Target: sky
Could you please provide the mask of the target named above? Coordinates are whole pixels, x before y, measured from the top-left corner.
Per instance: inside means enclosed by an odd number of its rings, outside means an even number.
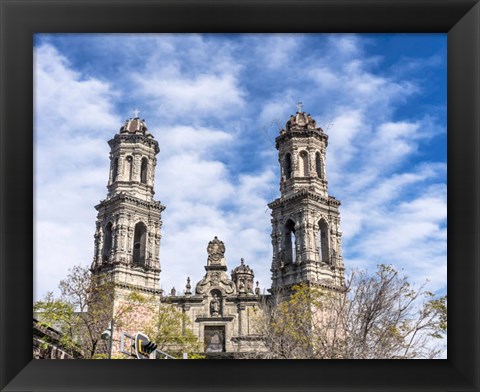
[[[446,74],[446,34],[36,34],[34,41],[34,300],[40,299],[49,291],[59,294],[58,284],[72,266],[92,264],[96,215],[95,205],[106,197],[109,168],[109,141],[137,108],[160,146],[155,176],[155,196],[164,206],[160,255],[162,288],[168,293],[173,286],[182,293],[188,275],[194,286],[205,274],[208,242],[216,236],[224,242],[229,273],[242,259],[253,269],[262,291],[271,287],[271,216],[267,204],[279,197],[279,169],[275,138],[301,100],[304,111],[311,115],[329,136],[326,165],[329,194],[339,198],[344,262],[347,269],[365,269],[373,272],[378,264],[391,264],[418,285],[428,280],[427,289],[439,294],[447,293]]]

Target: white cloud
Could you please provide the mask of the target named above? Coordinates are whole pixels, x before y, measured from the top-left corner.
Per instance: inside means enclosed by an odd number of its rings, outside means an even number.
[[[410,117],[396,115],[396,108],[422,92],[415,79],[400,78],[399,74],[380,68],[382,57],[369,55],[367,49],[375,41],[352,35],[332,35],[306,39],[300,35],[257,35],[236,39],[212,36],[167,34],[163,35],[98,36],[92,41],[93,54],[110,66],[106,72],[98,62],[81,69],[80,60],[75,66],[52,45],[40,45],[35,51],[36,203],[36,296],[54,289],[71,264],[89,265],[92,259],[96,210],[92,208],[106,195],[109,149],[106,142],[120,128],[126,105],[138,105],[160,145],[156,175],[155,198],[168,207],[162,214],[161,281],[165,291],[174,286],[181,292],[189,275],[194,286],[204,273],[207,243],[216,235],[225,242],[228,267],[233,270],[242,256],[253,269],[262,287],[269,287],[271,255],[269,202],[278,196],[278,166],[274,139],[300,98],[319,125],[333,123],[328,129],[327,172],[330,192],[340,199],[345,262],[348,267],[363,266],[370,269],[378,262],[392,262],[422,282],[428,276],[434,289],[445,287],[446,278],[446,221],[445,164],[432,162],[422,155],[421,147],[444,131],[433,114],[415,113]],[[422,72],[420,62],[411,66],[408,72]]]
[[[231,107],[241,107],[244,105],[243,96],[244,94],[238,86],[234,76],[229,74],[213,75],[201,75],[195,78],[190,78],[178,75],[167,77],[162,74],[156,76],[137,74],[132,76],[134,80],[138,85],[141,94],[150,99],[153,99],[152,105],[156,104],[161,108],[178,113],[184,111],[193,112],[204,116],[223,117],[225,114],[225,109]]]
[[[107,174],[103,168],[108,164],[108,147],[106,143],[106,135],[118,126],[119,121],[112,104],[112,99],[115,95],[108,84],[92,78],[84,80],[78,72],[71,70],[67,61],[52,45],[43,45],[35,49],[35,231],[35,297],[40,297],[46,292],[55,290],[60,279],[66,276],[68,268],[76,264],[90,265],[93,254],[93,237],[95,213],[93,206],[104,196]]]
[[[112,103],[112,99],[115,95],[107,83],[93,78],[83,79],[81,75],[70,68],[67,59],[60,54],[53,46],[45,44],[35,49],[34,56],[35,75],[34,79],[35,101],[35,122],[37,127],[46,130],[38,134],[43,138],[55,139],[61,133],[73,134],[73,132],[82,133],[96,131],[103,128],[109,128],[118,124],[118,117],[113,114],[114,110]]]
[[[301,47],[302,35],[282,34],[270,34],[265,36],[266,35],[257,36],[256,54],[259,58],[263,59],[263,64],[270,69],[276,69],[280,68],[290,61],[288,60],[295,55],[297,48]]]

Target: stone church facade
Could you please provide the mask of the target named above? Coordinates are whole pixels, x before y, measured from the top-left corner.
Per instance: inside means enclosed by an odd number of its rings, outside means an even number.
[[[344,287],[344,266],[342,257],[339,207],[341,203],[327,192],[326,157],[328,137],[311,116],[298,108],[275,139],[280,169],[280,197],[269,204],[271,210],[273,258],[271,262],[272,284],[268,295],[261,295],[257,284],[255,288],[254,271],[243,261],[228,274],[224,243],[217,236],[208,243],[204,278],[194,284],[187,278],[185,289],[179,296],[174,289],[167,297],[160,288],[160,247],[163,205],[154,200],[154,178],[157,155],[160,151],[158,143],[148,129],[145,121],[136,116],[127,120],[110,141],[110,168],[107,197],[95,207],[98,212],[96,224],[94,254],[91,270],[94,275],[105,277],[116,284],[112,312],[121,305],[129,293],[136,292],[150,296],[159,303],[167,303],[184,313],[190,321],[193,331],[203,343],[205,353],[250,353],[265,349],[255,327],[255,320],[261,310],[261,304],[268,303],[277,292],[287,293],[291,286],[301,283],[317,285],[333,291],[342,291]]]

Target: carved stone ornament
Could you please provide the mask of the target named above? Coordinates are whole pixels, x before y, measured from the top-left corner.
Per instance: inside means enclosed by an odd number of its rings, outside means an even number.
[[[295,115],[291,115],[289,119],[286,124],[285,129],[287,131],[294,129],[321,129],[317,127],[316,121],[312,118],[310,114],[305,113],[300,110]]]
[[[209,242],[207,249],[208,255],[208,259],[207,264],[210,265],[223,265],[225,264],[224,260],[225,248],[224,243],[215,236],[213,240]]]
[[[221,308],[220,301],[217,295],[215,294],[214,293],[213,298],[210,303],[210,312],[211,316],[216,317],[221,316]]]
[[[221,289],[227,296],[236,292],[235,283],[229,279],[227,274],[223,271],[209,271],[202,280],[197,283],[195,290],[196,294],[204,294],[214,288]]]

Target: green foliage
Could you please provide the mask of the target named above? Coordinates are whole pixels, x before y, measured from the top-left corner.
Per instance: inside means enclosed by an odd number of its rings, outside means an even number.
[[[151,324],[145,330],[150,339],[158,345],[158,349],[178,358],[182,358],[184,352],[189,353],[189,359],[199,359],[202,355],[192,354],[202,351],[202,346],[196,335],[193,332],[190,325],[190,321],[185,314],[169,304],[161,304],[156,311],[156,316]]]
[[[61,294],[59,298],[54,298],[53,293],[48,293],[45,298],[34,304],[34,311],[40,320],[41,325],[53,328],[61,332],[61,343],[67,348],[81,348],[84,358],[99,359],[107,359],[107,342],[101,339],[101,334],[110,324],[113,319],[115,331],[128,330],[138,327],[157,343],[160,349],[178,358],[182,358],[183,352],[188,352],[192,360],[203,357],[195,353],[201,351],[201,345],[190,327],[189,321],[185,315],[170,305],[159,305],[158,299],[135,292],[130,293],[114,307],[114,284],[105,276],[93,276],[86,267],[76,266],[69,270],[68,276],[60,282],[59,286]],[[126,359],[125,354],[113,355],[111,359]],[[153,321],[148,321],[153,316]]]
[[[59,339],[59,343],[64,347],[66,351],[72,354],[74,350],[78,349],[74,334],[73,332],[76,324],[76,320],[73,305],[58,299],[55,299],[52,292],[48,292],[42,301],[38,301],[34,304],[33,309],[34,313],[38,320],[38,324],[45,328],[52,328],[60,333]],[[48,343],[54,343],[54,339],[46,335],[40,347],[45,349],[48,347]]]
[[[436,358],[442,350],[433,341],[444,337],[447,330],[447,297],[436,297],[431,293],[411,286],[406,277],[402,277],[391,265],[379,265],[377,271],[372,275],[362,272],[354,272],[347,280],[344,292],[334,291],[318,286],[305,284],[294,286],[287,292],[277,293],[274,303],[265,303],[257,321],[259,333],[264,336],[269,358],[348,358],[353,359],[388,358]]]

